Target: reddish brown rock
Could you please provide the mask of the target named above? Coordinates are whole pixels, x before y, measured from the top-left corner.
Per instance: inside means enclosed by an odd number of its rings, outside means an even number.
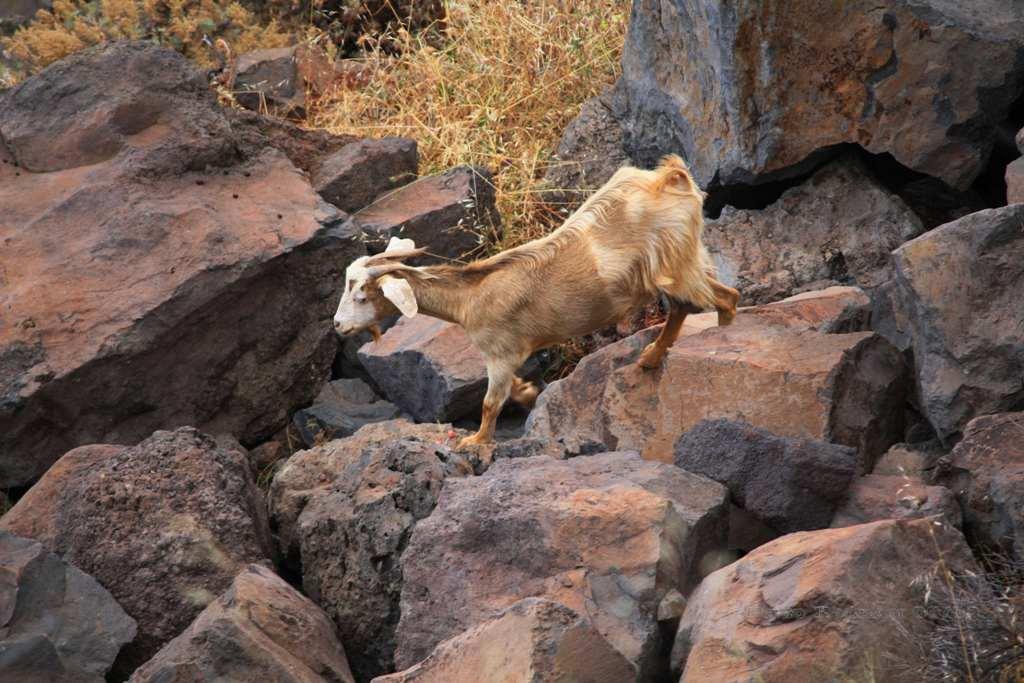
[[[490,234],[500,226],[500,217],[495,208],[495,192],[491,175],[485,168],[460,166],[438,175],[424,177],[387,194],[355,214],[354,218],[365,235],[367,247],[372,253],[382,251],[391,237],[412,238],[418,247],[426,247],[431,255],[458,259],[479,251],[486,235]]]
[[[539,597],[558,602],[589,619],[605,641],[635,668],[626,680],[649,681],[666,672],[660,670],[659,608],[673,593],[686,594],[704,572],[715,567],[716,557],[726,540],[727,493],[719,484],[663,463],[645,462],[634,453],[609,453],[563,460],[543,456],[496,461],[481,477],[448,479],[435,511],[416,525],[402,560],[403,584],[395,663],[405,668],[425,658],[438,643],[496,616],[522,598]],[[666,620],[679,615],[666,606]]]
[[[835,528],[888,519],[911,519],[937,516],[956,528],[961,528],[961,517],[960,508],[952,492],[943,486],[929,486],[918,480],[903,476],[889,476],[877,474],[869,474],[854,480],[846,499],[836,512],[831,524]]]
[[[739,289],[746,304],[768,303],[811,287],[820,289],[823,283],[853,283],[870,290],[892,277],[891,251],[923,231],[922,223],[903,202],[875,181],[859,159],[849,156],[828,164],[804,183],[785,192],[776,202],[761,210],[738,210],[727,206],[718,219],[707,221],[704,236],[722,281]]]
[[[548,681],[585,681],[595,683],[621,683],[636,676],[632,665],[608,644],[586,618],[558,603],[536,598],[529,598],[516,603],[496,617],[439,644],[424,661],[402,672],[373,679],[373,683],[480,683],[486,681],[519,681],[533,683]]]
[[[900,353],[880,336],[867,332],[828,334],[810,328],[831,326],[836,312],[847,310],[829,296],[827,305],[809,296],[780,308],[769,306],[740,311],[733,326],[711,328],[681,337],[669,351],[661,368],[646,372],[635,363],[640,351],[656,336],[657,328],[646,330],[584,358],[571,375],[547,387],[530,416],[526,435],[602,442],[609,448],[640,450],[646,458],[671,461],[674,442],[701,419],[721,418],[740,419],[779,435],[820,439],[854,447],[860,452],[864,469],[902,435],[905,369]],[[826,318],[813,322],[819,312]]]
[[[793,533],[761,546],[738,561],[707,576],[687,602],[672,655],[673,670],[682,672],[682,683],[748,683],[808,683],[840,679],[860,671],[873,671],[874,680],[896,683],[920,683],[917,645],[905,633],[927,633],[929,626],[922,609],[925,576],[934,581],[940,551],[949,571],[977,570],[973,557],[958,530],[930,519],[875,522],[845,528]]]
[[[398,137],[354,141],[324,159],[313,180],[315,189],[327,201],[346,212],[354,212],[367,206],[380,196],[415,179],[418,171],[418,157],[416,141]]]
[[[979,417],[971,421],[965,429],[963,438],[949,455],[939,460],[935,467],[933,481],[953,490],[963,509],[965,535],[975,548],[985,551],[995,551],[1024,558],[1024,411]]]
[[[1005,180],[1007,187],[1007,204],[1024,203],[1024,157],[1015,160],[1008,165],[1005,172]]]
[[[1018,55],[1024,43],[1024,6],[999,0],[980,0],[971,3],[852,0],[840,3],[800,0],[780,6],[753,0],[741,0],[724,12],[714,0],[668,5],[654,0],[635,0],[623,56],[623,74],[618,85],[628,103],[623,120],[629,154],[645,163],[668,151],[681,152],[693,167],[700,182],[733,185],[796,175],[820,158],[822,149],[853,142],[873,153],[889,153],[904,166],[941,179],[955,188],[966,189],[985,167],[1002,125],[1019,95],[1023,76]]]
[[[399,598],[403,579],[400,561],[414,527],[432,512],[447,477],[471,476],[475,465],[464,455],[449,449],[466,432],[452,430],[448,425],[428,424],[418,425],[398,420],[367,425],[353,435],[293,455],[276,474],[271,487],[270,507],[282,550],[293,564],[301,569],[304,591],[333,618],[349,654],[352,669],[360,680],[394,670],[395,629],[399,615]]]
[[[285,47],[253,50],[239,55],[235,65],[234,80],[230,87],[237,102],[248,109],[270,113],[279,116],[303,119],[307,112],[307,91],[317,94],[326,93],[343,75],[341,68],[321,49],[311,44]]]
[[[284,425],[291,410],[310,403],[327,374],[338,343],[329,322],[346,263],[363,251],[353,227],[343,225],[344,216],[319,198],[296,167],[259,132],[224,115],[200,72],[176,52],[146,44],[116,43],[79,52],[9,91],[0,103],[0,132],[6,144],[0,169],[0,421],[0,486],[24,485],[39,477],[62,453],[84,443],[135,443],[155,430],[191,424],[213,433],[233,433],[247,446],[263,441]]]
[[[189,427],[170,432],[158,432],[134,447],[88,446],[70,451],[0,519],[1,529],[40,541],[44,546],[96,578],[138,623],[138,635],[119,655],[117,670],[125,675],[183,630],[205,606],[228,587],[236,573],[249,562],[270,561],[273,551],[263,497],[255,484],[246,457],[237,451],[219,447],[214,440]]]
[[[895,275],[890,302],[893,308],[880,324],[889,338],[913,351],[920,409],[940,439],[950,445],[974,416],[1017,410],[1024,404],[1024,328],[1024,296],[1024,204],[1015,204],[1001,208],[979,211],[925,233],[894,251]]]
[[[93,578],[49,552],[38,542],[0,531],[0,680],[23,683],[102,683],[121,647],[135,637],[136,625],[109,593]]]
[[[451,421],[479,411],[487,386],[487,373],[483,356],[473,344],[461,326],[423,315],[412,318],[403,318],[377,342],[371,342],[360,348],[358,356],[363,367],[388,398],[420,422],[442,422]]]
[[[321,609],[267,568],[259,565],[250,565],[237,575],[228,590],[206,607],[185,631],[172,640],[131,676],[131,683],[151,683],[173,681],[193,683],[213,683],[221,681],[273,681],[283,683],[354,683],[342,644],[338,639],[333,625]]]

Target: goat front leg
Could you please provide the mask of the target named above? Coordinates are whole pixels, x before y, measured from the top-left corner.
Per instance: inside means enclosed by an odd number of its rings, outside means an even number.
[[[483,404],[480,427],[477,433],[471,436],[463,438],[457,445],[457,450],[465,447],[491,443],[493,439],[496,421],[505,402],[509,397],[515,377],[514,373],[516,368],[503,361],[488,361],[487,365],[488,377],[488,388]]]
[[[687,315],[691,313],[699,313],[701,309],[691,303],[677,300],[669,297],[669,312],[667,320],[657,338],[645,348],[638,359],[638,363],[642,368],[651,369],[659,367],[666,353],[676,340]]]

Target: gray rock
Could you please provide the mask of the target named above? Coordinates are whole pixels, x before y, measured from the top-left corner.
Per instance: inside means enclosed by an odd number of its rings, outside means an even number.
[[[418,247],[426,247],[431,255],[455,259],[462,258],[481,249],[485,236],[500,228],[500,217],[495,207],[495,192],[490,172],[480,167],[460,166],[438,175],[423,177],[381,197],[355,214],[354,218],[364,233],[368,250],[372,253],[382,252],[391,237],[412,238]]]
[[[484,358],[460,326],[427,316],[419,315],[413,318],[403,318],[383,335],[380,341],[368,343],[359,350],[358,357],[363,367],[388,399],[422,422],[449,422],[479,411],[487,386],[487,376]]]
[[[629,154],[645,164],[667,151],[680,152],[689,161],[702,185],[715,180],[724,185],[759,182],[799,175],[836,144],[855,143],[874,153],[891,153],[902,165],[943,180],[950,186],[965,190],[985,167],[999,128],[1019,94],[1024,73],[1019,66],[1019,53],[1024,43],[1024,4],[994,0],[958,3],[947,0],[855,0],[840,3],[795,0],[779,7],[756,0],[741,0],[725,9],[717,0],[665,3],[654,0],[634,0],[623,56],[623,74],[618,84],[628,105],[623,121]]]
[[[754,304],[771,302],[809,288],[820,288],[823,283],[856,284],[869,291],[890,278],[892,269],[890,251],[922,232],[921,222],[901,200],[878,184],[855,157],[847,157],[829,164],[803,184],[787,191],[775,203],[760,211],[725,208],[718,219],[707,221],[704,238],[717,267],[719,279],[741,291],[745,304]]]
[[[675,446],[675,464],[688,471],[703,475],[726,486],[737,504],[777,531],[784,533],[828,527],[837,507],[843,500],[857,470],[858,458],[855,449],[812,439],[784,438],[742,422],[719,419],[701,421],[681,437]]]
[[[973,416],[1017,409],[1024,403],[1024,299],[1024,229],[1024,204],[977,212],[924,234],[894,251],[895,276],[888,300],[889,309],[878,326],[896,345],[912,349],[916,368],[917,392],[923,413],[940,439],[949,444]]]
[[[105,588],[89,575],[64,562],[38,542],[0,530],[0,680],[23,683],[102,683],[121,647],[132,640],[136,632],[136,625]]]
[[[471,475],[475,465],[465,455],[449,450],[455,438],[466,435],[445,425],[418,425],[398,420],[367,425],[350,437],[294,454],[277,472],[271,487],[270,507],[283,553],[301,569],[304,591],[333,618],[349,654],[349,660],[359,681],[394,669],[395,628],[399,617],[399,599],[403,578],[401,561],[413,528],[432,512],[447,477]]]
[[[666,672],[660,671],[658,608],[671,589],[685,595],[701,578],[703,564],[726,542],[727,492],[717,483],[666,464],[642,460],[636,453],[608,453],[566,460],[543,457],[499,460],[481,477],[448,480],[434,513],[417,524],[402,559],[403,582],[396,665],[404,668],[424,659],[439,642],[499,615],[508,606],[524,597],[540,597],[560,603],[587,617],[607,643],[635,667],[635,673],[621,680],[651,681]]]
[[[332,439],[350,436],[366,424],[394,419],[400,416],[401,410],[393,404],[380,398],[366,383],[358,379],[339,379],[326,384],[311,407],[296,411],[292,422],[306,446],[313,446]]]
[[[54,64],[6,93],[0,102],[0,158],[0,206],[5,207],[0,229],[1,306],[5,315],[0,331],[0,487],[23,486],[38,478],[62,454],[83,443],[137,443],[156,430],[192,425],[211,433],[231,433],[247,446],[262,442],[286,425],[292,411],[311,402],[324,381],[338,345],[330,323],[348,261],[365,252],[356,231],[338,210],[321,200],[279,145],[297,158],[309,156],[307,143],[321,136],[298,136],[293,144],[280,144],[288,130],[267,133],[251,119],[234,117],[218,106],[204,74],[180,54],[151,44],[118,42],[87,49]]]
[[[1024,559],[1024,412],[1015,412],[977,417],[966,426],[963,437],[950,454],[937,461],[932,481],[951,488],[962,508],[965,534],[972,547],[983,553],[994,552]]]
[[[1007,188],[1007,204],[1024,203],[1024,157],[1015,160],[1008,165],[1004,175]]]
[[[258,111],[268,110],[285,116],[294,115],[301,117],[305,115],[305,88],[298,72],[295,46],[255,50],[238,55],[233,90],[235,99],[246,108]]]
[[[249,565],[237,575],[228,590],[205,608],[186,630],[169,643],[131,676],[130,683],[160,683],[170,681],[187,681],[191,683],[218,683],[223,681],[293,683],[354,683],[343,648],[336,635],[334,626],[320,608],[267,568],[259,565]]]
[[[938,516],[955,528],[961,528],[961,513],[960,508],[952,492],[943,486],[928,486],[920,481],[905,476],[870,474],[854,479],[846,499],[838,508],[830,526],[835,528],[888,519],[909,519]]]
[[[263,496],[255,484],[246,457],[239,452],[218,447],[214,440],[189,427],[170,432],[157,432],[136,446],[84,446],[67,453],[0,521],[0,528],[35,540],[96,578],[138,624],[138,635],[120,654],[114,672],[125,676],[183,630],[204,607],[226,589],[240,569],[251,562],[269,561],[274,555]]]
[[[346,212],[352,213],[367,206],[380,196],[415,179],[418,171],[417,143],[413,140],[399,137],[387,137],[380,139],[370,139],[353,142],[325,159],[313,180],[315,189],[324,199]]]

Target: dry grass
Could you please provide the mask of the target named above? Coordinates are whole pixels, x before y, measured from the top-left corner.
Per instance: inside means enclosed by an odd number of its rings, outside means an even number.
[[[627,0],[450,0],[446,3],[445,36],[440,42],[430,30],[413,35],[406,31],[366,42],[363,65],[369,75],[364,86],[339,90],[314,109],[310,124],[333,132],[375,137],[398,134],[418,140],[422,173],[438,172],[459,164],[483,165],[495,173],[497,203],[504,222],[503,235],[491,240],[492,248],[503,249],[540,236],[551,229],[551,214],[539,197],[541,179],[567,123],[578,113],[581,104],[611,83],[617,75],[629,9]]]

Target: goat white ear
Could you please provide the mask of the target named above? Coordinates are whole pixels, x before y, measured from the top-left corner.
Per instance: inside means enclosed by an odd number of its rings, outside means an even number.
[[[408,317],[414,317],[418,312],[418,305],[411,286],[405,279],[385,276],[379,279],[379,284],[383,295],[397,307],[402,314]]]
[[[412,251],[416,249],[415,244],[413,239],[404,239],[396,237],[391,237],[388,244],[383,253],[399,252],[404,251]]]

